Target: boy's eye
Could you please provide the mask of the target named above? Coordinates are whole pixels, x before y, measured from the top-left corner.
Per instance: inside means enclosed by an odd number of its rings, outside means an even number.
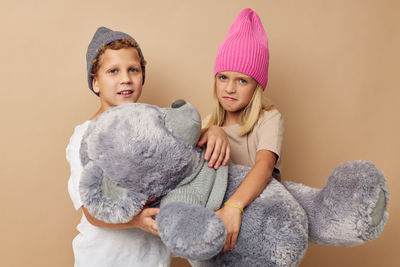
[[[139,72],[138,68],[130,68],[129,71],[132,72]]]
[[[112,74],[117,73],[118,70],[116,69],[110,69],[108,72]]]

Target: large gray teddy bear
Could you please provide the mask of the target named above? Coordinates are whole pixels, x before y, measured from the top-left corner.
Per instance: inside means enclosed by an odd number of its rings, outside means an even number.
[[[308,242],[330,245],[345,246],[358,245],[377,238],[382,232],[388,217],[386,207],[390,197],[383,174],[371,163],[364,161],[346,162],[334,169],[323,189],[317,189],[290,182],[281,183],[273,179],[259,196],[244,211],[240,232],[234,251],[220,253],[226,238],[224,223],[215,212],[240,184],[250,168],[232,165],[220,167],[217,171],[208,167],[204,157],[204,150],[196,147],[201,125],[199,112],[190,104],[180,100],[174,102],[170,108],[160,108],[146,104],[127,104],[112,108],[96,118],[89,126],[83,137],[80,153],[84,168],[81,179],[80,192],[83,204],[94,217],[109,223],[127,222],[147,205],[150,199],[157,198],[160,211],[156,218],[160,238],[175,255],[189,259],[193,266],[297,266],[306,252]]]

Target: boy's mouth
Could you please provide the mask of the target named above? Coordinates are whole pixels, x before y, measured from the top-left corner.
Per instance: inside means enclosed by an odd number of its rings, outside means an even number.
[[[123,91],[119,91],[117,94],[124,96],[128,96],[134,93],[134,91],[132,90],[121,90]]]

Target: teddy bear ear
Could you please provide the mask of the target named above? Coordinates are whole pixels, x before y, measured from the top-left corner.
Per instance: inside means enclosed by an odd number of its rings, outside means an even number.
[[[107,223],[125,223],[129,221],[142,210],[147,200],[145,195],[131,191],[119,185],[104,175],[102,170],[94,161],[90,161],[83,169],[79,188],[81,200],[83,205],[92,216]]]

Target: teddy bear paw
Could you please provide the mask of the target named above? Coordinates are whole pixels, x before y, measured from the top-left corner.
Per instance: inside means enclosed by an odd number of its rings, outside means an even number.
[[[177,202],[168,204],[162,208],[156,218],[157,225],[160,236],[162,240],[175,255],[189,259],[196,260],[203,260],[211,258],[220,252],[224,244],[226,236],[225,228],[223,222],[215,212],[203,208],[198,205]]]

